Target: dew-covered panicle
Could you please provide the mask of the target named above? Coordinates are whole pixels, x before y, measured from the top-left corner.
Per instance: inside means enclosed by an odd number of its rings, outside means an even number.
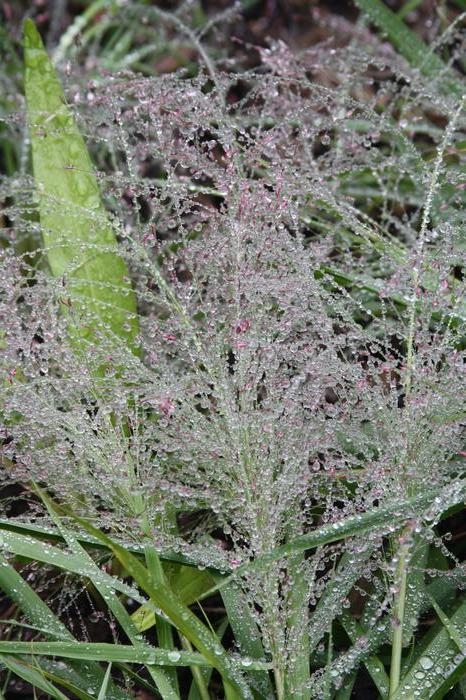
[[[375,50],[364,62],[350,50],[329,55],[307,52],[299,59],[278,45],[263,57],[262,74],[218,75],[220,93],[204,78],[114,79],[73,96],[83,134],[90,142],[103,197],[138,299],[139,331],[137,354],[103,325],[85,352],[73,348],[68,327],[74,311],[64,279],[52,278],[37,248],[41,229],[18,204],[6,209],[18,241],[32,236],[27,253],[13,256],[12,247],[2,247],[1,308],[5,430],[13,438],[5,444],[6,478],[42,483],[59,500],[129,540],[141,540],[147,519],[158,548],[178,549],[199,561],[232,570],[324,525],[420,494],[427,486],[440,492],[460,477],[464,442],[464,247],[461,230],[464,207],[464,156],[458,143],[466,125],[452,98],[434,99],[426,81]],[[278,674],[295,664],[307,629],[309,650],[323,657],[322,643],[332,621],[354,603],[355,588],[374,597],[373,624],[380,622],[388,606],[379,574],[393,575],[383,551],[383,537],[400,529],[396,521],[365,537],[318,548],[292,562],[286,556],[251,570],[241,568],[237,578]],[[356,647],[346,663],[354,666],[361,650]],[[423,511],[411,514],[424,532]],[[293,595],[297,585],[303,593],[300,609]],[[316,694],[324,681],[318,672],[313,682]],[[335,677],[347,671],[335,666]]]

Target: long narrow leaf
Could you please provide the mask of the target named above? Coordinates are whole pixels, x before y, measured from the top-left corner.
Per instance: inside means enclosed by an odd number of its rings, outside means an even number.
[[[94,536],[101,539],[111,550],[139,586],[143,589],[177,629],[182,634],[190,641],[213,667],[219,672],[223,679],[227,697],[242,697],[246,700],[252,696],[237,667],[229,657],[217,639],[169,588],[160,581],[155,587],[148,572],[137,558],[115,543],[106,535],[85,521],[75,516],[77,521]]]
[[[91,661],[100,661],[118,663],[131,663],[151,665],[158,665],[175,667],[190,666],[207,666],[211,665],[204,655],[197,652],[175,651],[152,647],[148,647],[144,649],[137,649],[129,645],[121,645],[109,643],[67,642],[34,642],[0,641],[0,654],[7,654],[58,657]],[[269,665],[264,662],[254,661],[249,668],[259,670],[269,669]]]
[[[364,664],[378,690],[380,697],[387,697],[389,690],[389,679],[385,671],[384,665],[377,656],[371,655],[364,659]],[[365,630],[355,619],[346,614],[341,617],[340,621],[352,643],[354,644],[365,635]]]
[[[245,595],[239,586],[233,581],[229,585],[221,588],[221,593],[230,626],[241,652],[248,657],[248,663],[265,657],[259,629],[246,600]],[[255,672],[250,674],[251,684],[265,697],[271,697],[273,693],[269,676],[267,672]]]
[[[34,667],[31,663],[11,657],[4,656],[0,654],[0,662],[13,673],[17,676],[33,686],[45,692],[48,696],[58,700],[67,700],[67,697],[49,681],[45,678],[41,671]],[[90,698],[91,696],[86,695],[86,698]]]
[[[106,579],[100,578],[100,570],[78,540],[73,532],[66,528],[60,517],[54,508],[53,503],[42,489],[35,485],[35,490],[45,504],[49,514],[64,538],[73,554],[82,560],[84,566],[97,569],[95,576],[90,577],[93,584],[105,602],[112,614],[121,626],[133,646],[140,651],[150,648],[148,642],[138,634],[138,630],[132,619],[113,588]],[[150,666],[148,670],[164,700],[179,700],[179,694],[176,687],[176,678],[171,677],[168,671]],[[142,606],[146,609],[150,610],[150,606]]]
[[[78,660],[68,662],[62,659],[58,661],[42,656],[29,658],[22,656],[18,658],[6,654],[1,657],[6,666],[18,676],[37,687],[42,689],[41,680],[58,686],[80,700],[95,700],[96,693],[105,681],[105,676],[102,672],[98,678],[87,670],[98,669],[102,671],[97,663],[85,664]],[[107,686],[105,700],[127,700],[127,695],[123,689],[109,682]],[[32,671],[35,676],[26,676]],[[85,666],[85,672],[80,672]]]
[[[49,524],[42,526],[35,523],[24,522],[0,518],[0,531],[9,531],[28,536],[36,537],[38,541],[42,540],[63,542],[64,538],[57,529]],[[180,554],[166,551],[158,553],[161,560],[181,564],[187,567],[197,568],[197,563]],[[85,532],[74,532],[76,539],[84,545],[90,545],[101,549],[105,549],[102,543],[98,540]],[[133,541],[119,542],[133,553],[142,553],[144,549],[143,545]],[[210,571],[211,567],[207,567],[205,571]]]
[[[0,587],[22,611],[32,625],[57,639],[72,640],[73,636],[66,627],[55,615],[41,598],[32,589],[16,570],[4,557],[0,555]]]
[[[394,695],[393,700],[402,700],[409,696],[410,689],[417,688],[419,693],[415,696],[421,700],[439,700],[445,696],[446,691],[452,687],[466,672],[466,645],[462,639],[466,625],[466,598],[463,597],[462,603],[448,619],[448,628],[445,624],[445,619],[430,632],[419,649],[415,661],[411,663]],[[454,630],[453,635],[450,630]]]
[[[99,693],[97,700],[106,700],[107,695],[107,691],[110,679],[111,667],[111,663],[110,663],[107,668],[103,682],[101,687]]]
[[[0,542],[4,550],[25,558],[51,565],[77,575],[90,578],[94,583],[97,581],[105,584],[142,604],[150,606],[149,602],[134,588],[100,570],[95,564],[91,565],[75,554],[56,548],[49,544],[38,541],[31,537],[7,531],[0,532]]]
[[[130,645],[126,646],[108,643],[64,642],[34,642],[0,641],[0,654],[30,655],[37,656],[50,656],[91,661],[101,661],[119,663],[132,663],[152,665],[173,666],[204,665],[208,663],[202,655],[197,653],[179,652],[172,654],[167,650],[153,647],[135,648]]]
[[[7,560],[0,556],[0,587],[17,605],[37,631],[59,643],[68,642],[74,643],[73,636],[66,627]],[[102,682],[103,676],[102,670],[99,665],[89,665],[85,672],[81,667],[62,667],[55,681],[66,685],[70,673],[74,676],[75,685],[90,687],[97,689]],[[39,671],[20,664],[17,675],[32,683],[32,674],[36,675]],[[112,685],[107,696],[118,700],[122,700],[123,694]],[[5,665],[13,671],[14,660]],[[36,682],[36,687],[44,688]]]
[[[235,572],[236,577],[244,572],[263,567],[270,563],[303,551],[341,540],[345,538],[363,535],[375,530],[379,532],[389,532],[393,527],[394,522],[401,522],[428,505],[436,498],[441,502],[440,493],[430,490],[405,499],[397,499],[387,503],[383,506],[361,514],[350,516],[318,528],[306,534],[296,538],[270,552],[240,566]],[[219,589],[230,582],[231,578],[227,577],[215,587]]]

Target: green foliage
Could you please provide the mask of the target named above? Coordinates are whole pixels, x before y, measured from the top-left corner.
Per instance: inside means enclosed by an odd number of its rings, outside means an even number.
[[[440,58],[412,31],[407,26],[401,17],[396,14],[381,0],[355,0],[356,4],[360,7],[367,19],[372,22],[386,35],[393,46],[413,67],[418,68],[427,76],[434,80],[438,81],[439,89],[451,92],[461,99],[464,92],[464,86],[454,76],[450,70]]]
[[[380,0],[356,0],[370,22],[379,27],[406,62],[383,55],[374,39],[367,58],[351,47],[333,53],[318,47],[311,72],[308,57],[295,55],[279,42],[259,51],[261,72],[218,72],[212,57],[220,46],[200,5],[171,14],[143,3],[130,6],[96,0],[67,28],[53,56],[56,65],[93,47],[94,68],[139,68],[146,75],[165,48],[149,37],[154,20],[189,42],[205,68],[153,81],[125,75],[73,89],[75,108],[67,103],[58,77],[31,19],[24,23],[26,116],[31,142],[33,185],[25,177],[1,190],[12,231],[32,236],[43,265],[31,264],[31,251],[4,239],[1,288],[4,445],[1,459],[6,482],[21,490],[27,501],[16,518],[7,500],[0,524],[0,585],[15,609],[1,624],[0,658],[6,690],[11,675],[50,698],[134,698],[134,686],[164,700],[349,698],[360,693],[363,667],[384,700],[444,698],[464,677],[466,607],[460,545],[443,537],[464,505],[464,409],[459,390],[464,362],[464,81],[451,58],[425,45],[402,21],[416,0],[394,14]],[[66,613],[75,603],[97,613],[98,629],[86,618],[74,627]],[[37,226],[27,197],[31,190],[40,217]],[[214,42],[209,53],[199,39],[208,37]],[[453,24],[445,36],[458,40]],[[436,620],[426,630],[425,614]]]
[[[134,349],[137,331],[136,304],[129,279],[127,266],[116,250],[116,237],[102,203],[98,185],[86,146],[64,97],[61,86],[33,22],[25,20],[24,32],[25,89],[35,183],[42,233],[48,264],[54,276],[61,279],[63,287],[63,307],[67,310],[76,343],[83,351],[94,343],[99,342],[99,319],[104,319],[115,340],[122,338]]]

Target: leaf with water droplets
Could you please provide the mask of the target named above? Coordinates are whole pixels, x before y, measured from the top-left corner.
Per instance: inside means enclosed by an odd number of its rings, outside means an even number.
[[[242,653],[249,655],[242,662],[243,667],[250,667],[253,659],[265,658],[265,653],[257,624],[254,619],[244,593],[234,581],[220,590],[230,626]],[[268,673],[256,671],[250,677],[254,680],[256,689],[260,691],[264,697],[271,697],[272,691]],[[221,577],[215,576],[216,580],[221,581]]]
[[[102,202],[90,155],[67,104],[57,75],[48,57],[39,34],[32,20],[27,19],[24,24],[25,90],[36,194],[39,210],[42,237],[49,266],[53,276],[62,280],[66,302],[63,306],[70,320],[69,326],[74,345],[82,350],[96,339],[103,329],[106,336],[124,339],[134,351],[138,327],[135,297],[132,291],[126,264],[116,249],[116,239]]]
[[[138,559],[116,543],[109,537],[86,521],[73,514],[76,521],[90,533],[106,544],[111,550],[140,588],[146,591],[155,605],[159,607],[171,622],[201,653],[205,658],[222,676],[227,697],[236,697],[235,693],[242,693],[241,697],[248,698],[252,696],[237,669],[216,637],[172,591],[162,580],[154,584],[147,569]]]
[[[423,641],[419,648],[417,658],[412,662],[392,699],[401,700],[412,696],[412,688],[416,689],[414,696],[420,700],[441,700],[452,686],[465,675],[466,667],[466,641],[462,638],[466,624],[466,600],[463,595],[463,601],[449,617],[444,613],[434,601],[434,606],[442,621],[432,629]]]
[[[35,661],[29,665],[23,660],[19,661],[15,658],[7,655],[0,654],[0,658],[1,662],[10,672],[15,674],[34,687],[42,690],[50,697],[55,698],[55,700],[66,700],[67,696],[62,693],[48,680],[42,674],[36,667],[38,663]]]
[[[0,587],[26,616],[29,623],[38,631],[50,640],[57,640],[58,645],[64,642],[74,642],[74,637],[56,615],[6,559],[0,556]],[[71,682],[78,683],[80,687],[91,684],[97,688],[103,683],[103,671],[97,663],[89,665],[85,675],[82,668],[72,662],[56,672],[56,677],[50,673],[48,668],[48,679],[73,690],[77,694],[77,689],[71,687]],[[2,654],[0,657],[3,664],[14,673],[28,682],[50,693],[53,686],[42,675],[39,669],[40,664],[38,658],[35,658],[33,666],[29,667],[26,663],[19,663],[11,656]],[[107,697],[116,700],[123,700],[123,694],[112,682],[108,688]],[[52,693],[53,697],[65,697],[55,689],[56,694]],[[87,700],[90,696],[83,694],[78,696],[83,700]]]

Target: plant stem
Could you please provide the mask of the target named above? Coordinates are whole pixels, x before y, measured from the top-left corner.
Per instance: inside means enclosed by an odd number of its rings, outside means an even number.
[[[284,700],[285,698],[284,691],[285,693],[284,685],[284,681],[283,672],[282,668],[275,667],[273,672],[274,674],[275,684],[276,690],[277,700]]]
[[[400,682],[401,672],[401,665],[403,638],[403,632],[407,586],[408,567],[409,559],[410,542],[408,541],[401,545],[398,551],[398,560],[395,578],[395,584],[396,592],[394,597],[393,614],[393,627],[391,657],[389,699],[394,698]],[[404,538],[407,533],[405,530],[401,537]]]
[[[465,104],[466,96],[463,95],[456,110],[445,131],[435,161],[430,180],[423,211],[419,235],[417,255],[418,260],[413,270],[412,283],[412,298],[410,303],[406,361],[406,371],[404,381],[405,400],[407,404],[411,392],[416,360],[415,352],[416,316],[417,315],[416,302],[417,291],[422,279],[421,270],[422,253],[426,242],[426,236],[431,216],[431,212],[434,196],[440,177],[444,154]],[[395,591],[393,606],[393,627],[391,657],[389,699],[393,699],[400,683],[404,620],[407,589],[408,568],[410,556],[411,539],[407,527],[400,534],[400,545],[398,551],[398,560],[395,576]],[[410,496],[414,494],[411,487]]]

